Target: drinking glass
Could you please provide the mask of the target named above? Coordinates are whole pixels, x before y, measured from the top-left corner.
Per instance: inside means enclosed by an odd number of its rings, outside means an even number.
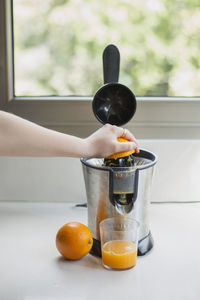
[[[121,217],[123,218],[112,218],[104,219],[100,224],[101,249],[102,251],[102,263],[105,268],[121,270],[132,268],[136,265],[137,255],[138,236],[139,222],[135,219]]]

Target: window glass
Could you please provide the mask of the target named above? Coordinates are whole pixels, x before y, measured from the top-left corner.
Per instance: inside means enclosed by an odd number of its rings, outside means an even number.
[[[103,84],[102,53],[105,46],[111,43],[115,44],[119,48],[121,56],[120,76],[119,81],[132,89],[137,96],[200,96],[200,0],[194,0],[99,0],[13,0],[14,63],[15,93],[18,96],[60,95],[93,95],[98,88]]]

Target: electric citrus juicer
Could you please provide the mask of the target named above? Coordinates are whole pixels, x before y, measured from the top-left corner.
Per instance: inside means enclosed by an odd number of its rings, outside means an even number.
[[[138,220],[140,224],[138,248],[138,255],[145,255],[153,246],[153,240],[149,226],[149,219],[148,210],[150,202],[150,192],[154,166],[157,161],[156,155],[152,152],[141,149],[139,153],[133,153],[131,156],[131,163],[121,163],[126,161],[127,157],[115,161],[114,166],[106,159],[86,158],[81,159],[87,196],[88,212],[88,226],[92,233],[94,244],[91,252],[96,255],[101,256],[100,234],[99,225],[102,220],[113,217],[120,221],[124,219],[124,215]],[[103,124],[108,123],[119,126],[128,122],[134,114],[136,109],[136,100],[134,94],[125,86],[117,83],[119,74],[119,52],[116,46],[112,45],[108,45],[105,49],[103,55],[104,79],[104,86],[99,89],[93,99],[93,111],[98,120]]]

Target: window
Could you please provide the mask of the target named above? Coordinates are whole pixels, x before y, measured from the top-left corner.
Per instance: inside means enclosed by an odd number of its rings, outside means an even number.
[[[2,40],[0,44],[1,61],[0,102],[1,108],[10,111],[48,127],[65,132],[85,136],[92,132],[100,125],[94,118],[91,107],[92,94],[103,84],[102,59],[102,51],[107,44],[112,43],[117,45],[121,53],[120,82],[131,88],[137,96],[137,110],[133,120],[126,125],[139,138],[200,138],[200,100],[199,96],[200,92],[200,41],[199,34],[200,28],[199,1],[157,0],[146,1],[134,0],[119,1],[65,0],[16,0],[10,1],[0,0],[0,36]]]
[[[189,1],[185,0],[128,0],[124,1],[118,0],[47,0],[43,1],[37,0],[13,0],[14,32],[15,94],[19,96],[60,95],[73,95],[92,96],[102,83],[102,51],[107,44],[114,43],[119,47],[121,54],[121,68],[120,81],[130,87],[137,96],[171,96],[175,97],[184,96],[200,96],[200,18],[199,5],[196,0]]]

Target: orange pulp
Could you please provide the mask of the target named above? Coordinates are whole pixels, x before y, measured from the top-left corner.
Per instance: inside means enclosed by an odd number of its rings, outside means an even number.
[[[137,252],[137,247],[131,242],[120,240],[115,240],[107,242],[103,245],[102,250],[102,260],[104,265],[110,267],[114,269],[127,269],[132,267],[136,264]]]

